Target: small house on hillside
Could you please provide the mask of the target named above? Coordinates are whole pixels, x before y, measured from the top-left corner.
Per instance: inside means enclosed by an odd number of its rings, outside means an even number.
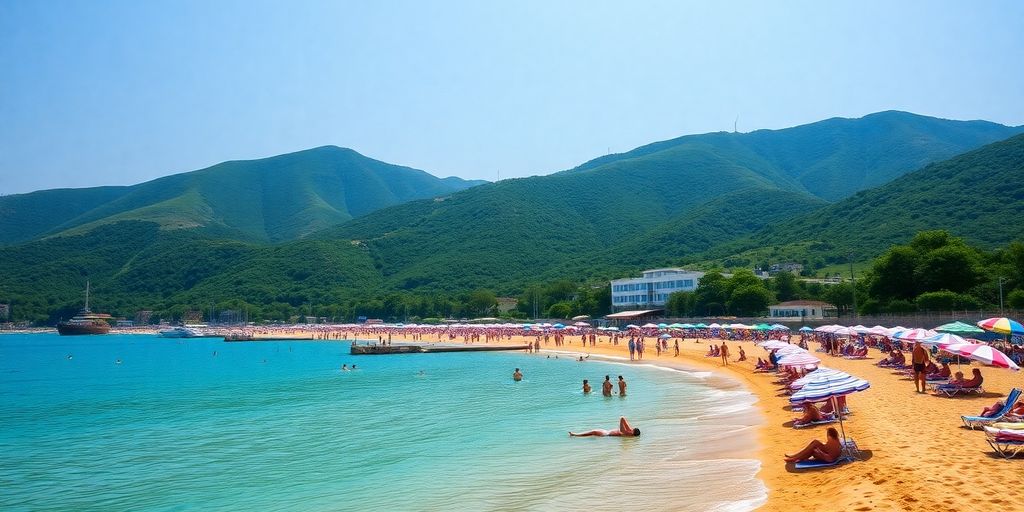
[[[772,318],[788,318],[806,320],[817,320],[836,317],[838,316],[838,310],[835,306],[825,302],[820,301],[800,300],[792,300],[769,306],[769,316]]]

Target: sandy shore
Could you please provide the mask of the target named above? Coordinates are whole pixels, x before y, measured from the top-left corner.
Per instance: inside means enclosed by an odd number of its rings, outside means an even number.
[[[682,341],[680,357],[673,357],[670,339],[670,350],[659,358],[649,346],[644,363],[670,365],[678,362],[693,368],[723,372],[743,382],[759,399],[758,406],[765,420],[759,435],[762,449],[755,455],[762,463],[759,475],[769,489],[769,499],[761,511],[822,510],[882,511],[893,510],[945,510],[1014,508],[1017,491],[1024,488],[1024,460],[1004,460],[994,454],[984,439],[984,433],[963,428],[959,415],[977,415],[982,408],[1004,398],[1011,388],[1024,386],[1024,374],[983,366],[986,394],[955,398],[916,394],[911,380],[874,365],[879,351],[873,350],[868,360],[847,360],[816,353],[826,365],[869,380],[871,389],[848,397],[852,415],[845,423],[847,436],[855,438],[866,459],[824,470],[796,471],[783,462],[783,456],[802,447],[811,439],[825,440],[825,426],[796,430],[789,426],[794,416],[772,374],[754,373],[752,361],[722,366],[720,359],[704,358],[709,342]],[[625,345],[611,346],[605,337],[596,347],[582,347],[577,338],[560,350],[629,357]],[[750,342],[741,343],[750,359],[767,354]],[[522,343],[528,338],[516,336],[510,342]],[[729,342],[733,355],[739,342]]]

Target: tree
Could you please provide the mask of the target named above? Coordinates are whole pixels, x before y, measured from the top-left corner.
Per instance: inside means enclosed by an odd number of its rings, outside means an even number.
[[[497,305],[497,299],[494,291],[483,289],[479,289],[472,292],[469,297],[467,304],[470,312],[484,316],[490,314]]]
[[[914,277],[914,272],[919,262],[919,253],[909,246],[894,246],[874,262],[869,277],[869,294],[882,300],[897,298],[906,300],[913,299],[917,294],[917,284]]]
[[[800,284],[792,273],[783,271],[776,274],[772,280],[772,285],[779,301],[787,301],[800,298],[802,290]]]
[[[773,297],[770,291],[760,284],[747,284],[735,289],[731,295],[728,305],[731,312],[739,316],[759,316],[767,310],[769,304],[773,303]]]
[[[727,283],[727,279],[720,273],[716,271],[712,271],[705,274],[698,282],[698,286],[695,292],[694,301],[692,311],[697,316],[702,315],[725,314],[725,304],[728,298]]]
[[[960,245],[952,245],[933,250],[922,256],[914,270],[913,275],[921,292],[939,291],[943,289],[958,293],[965,292],[980,282],[982,277],[980,266],[980,259],[976,251],[968,247]]]
[[[1007,303],[1010,308],[1017,310],[1024,310],[1024,289],[1017,289],[1010,292],[1007,296]]]
[[[678,291],[669,295],[666,305],[666,314],[669,316],[684,317],[690,316],[696,296],[694,292]]]
[[[570,303],[565,301],[561,302],[557,302],[547,309],[547,316],[550,318],[569,319],[572,315],[572,307]]]
[[[823,301],[833,305],[841,311],[846,311],[853,305],[853,286],[849,283],[837,283],[826,287],[822,294]]]

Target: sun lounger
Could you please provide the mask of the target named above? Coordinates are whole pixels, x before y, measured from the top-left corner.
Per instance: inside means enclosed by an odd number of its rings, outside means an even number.
[[[1021,389],[1015,388],[1008,394],[1003,407],[992,416],[988,417],[978,416],[961,416],[964,425],[972,429],[997,422],[1004,418],[1015,406],[1021,395]]]
[[[984,388],[982,386],[972,387],[964,387],[944,385],[945,386],[939,386],[934,389],[936,393],[947,397],[951,397],[959,395],[970,394],[975,393],[979,394],[984,392]]]
[[[1024,431],[1024,423],[997,422],[992,424],[991,427],[1002,430],[1011,430]]]
[[[990,427],[984,427],[986,435],[986,440],[995,452],[1006,459],[1012,458],[1019,454],[1024,453],[1024,433],[1014,430],[1003,430]]]

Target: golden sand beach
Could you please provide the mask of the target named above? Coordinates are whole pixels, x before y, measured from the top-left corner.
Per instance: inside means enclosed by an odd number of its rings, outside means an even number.
[[[681,355],[674,358],[672,347],[660,356],[648,348],[643,363],[687,366],[692,368],[720,372],[740,380],[759,400],[757,405],[765,420],[760,432],[761,449],[754,455],[762,464],[759,476],[769,489],[769,498],[762,511],[822,510],[879,511],[902,510],[1013,510],[1019,508],[1019,490],[1024,488],[1024,460],[1005,460],[993,453],[981,431],[963,428],[960,415],[978,415],[982,408],[1004,398],[1011,388],[1024,386],[1024,375],[999,368],[981,366],[985,379],[985,394],[951,398],[915,393],[913,381],[888,369],[876,367],[879,352],[873,349],[867,360],[848,360],[819,353],[822,364],[870,381],[871,388],[847,398],[852,414],[844,423],[847,436],[855,439],[865,459],[826,469],[798,471],[783,462],[784,454],[796,452],[812,439],[825,440],[825,425],[797,430],[789,426],[794,416],[774,374],[753,372],[757,357],[766,357],[766,352],[751,342],[728,341],[734,361],[740,344],[752,360],[723,366],[718,358],[704,358],[711,339],[699,343],[691,339],[680,343]],[[629,358],[624,341],[615,347],[603,336],[596,347],[582,347],[577,337],[559,350]],[[521,343],[535,339],[516,336],[508,342]]]

